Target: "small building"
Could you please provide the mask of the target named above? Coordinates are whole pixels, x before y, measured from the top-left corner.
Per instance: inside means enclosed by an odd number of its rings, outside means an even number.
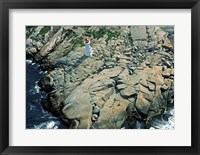
[[[85,55],[89,57],[90,55],[91,57],[93,52],[90,45],[90,41],[89,38],[85,38],[84,40],[85,48]]]

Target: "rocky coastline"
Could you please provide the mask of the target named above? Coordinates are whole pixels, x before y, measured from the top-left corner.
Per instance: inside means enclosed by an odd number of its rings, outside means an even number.
[[[146,129],[150,128],[152,119],[162,114],[170,106],[174,105],[174,26],[26,26],[26,57],[39,64],[42,70],[48,72],[39,82],[40,89],[48,94],[46,99],[43,99],[42,103],[43,107],[59,118],[65,123],[67,128],[78,129],[134,129],[138,121],[143,122]],[[84,55],[84,37],[89,37],[91,41],[91,45],[93,52],[91,58]]]

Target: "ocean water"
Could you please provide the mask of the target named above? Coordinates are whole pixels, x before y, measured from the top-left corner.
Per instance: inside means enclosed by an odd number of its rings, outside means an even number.
[[[26,60],[26,128],[29,129],[62,129],[66,128],[59,119],[60,118],[55,117],[50,113],[49,112],[44,110],[41,104],[41,100],[46,97],[46,94],[44,92],[40,91],[40,87],[38,85],[38,81],[43,77],[45,73],[40,70],[38,65],[34,63],[33,64],[31,60]]]
[[[38,82],[46,73],[40,70],[38,64],[34,63],[30,60],[26,60],[26,128],[29,129],[66,129],[67,127],[62,123],[58,117],[54,117],[52,114],[47,111],[44,110],[41,104],[42,98],[46,98],[46,94],[44,92],[40,91],[40,87],[38,86]],[[150,129],[174,129],[174,109],[173,107],[169,107],[164,113],[163,115],[152,120]],[[136,129],[143,129],[144,127],[144,123],[138,121],[137,123],[136,121]]]
[[[175,127],[174,111],[174,107],[168,107],[165,111],[160,117],[156,118],[155,118],[152,120],[150,129],[174,129]]]

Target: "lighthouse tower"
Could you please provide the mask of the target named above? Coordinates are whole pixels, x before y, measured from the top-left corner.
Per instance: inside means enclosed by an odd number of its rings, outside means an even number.
[[[89,38],[85,38],[84,40],[85,48],[85,55],[89,57],[90,55],[91,57],[93,52],[90,45],[90,41]]]

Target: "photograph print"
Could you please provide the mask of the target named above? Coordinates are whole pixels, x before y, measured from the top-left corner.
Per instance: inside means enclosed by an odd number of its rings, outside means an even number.
[[[34,25],[26,26],[26,104],[26,129],[155,129],[170,130],[175,129],[174,110],[174,25],[126,25],[122,26],[114,25],[99,26],[87,25],[80,26],[72,25],[68,26]]]

